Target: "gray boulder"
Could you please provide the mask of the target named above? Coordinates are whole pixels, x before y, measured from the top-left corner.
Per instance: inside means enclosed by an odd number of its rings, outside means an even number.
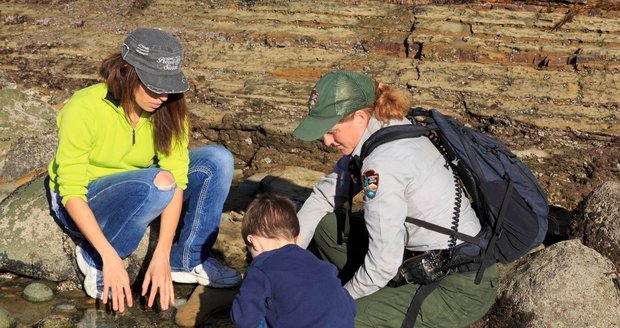
[[[573,239],[555,244],[518,261],[500,282],[499,300],[495,308],[497,322],[505,326],[528,327],[620,327],[620,299],[613,280],[619,278],[615,275],[616,269],[611,261],[592,249],[583,245],[579,240]],[[491,328],[493,323],[489,322]]]
[[[7,87],[0,89],[0,182],[0,200],[24,181],[28,181],[38,173],[44,171],[53,156],[57,140],[55,122],[56,112],[54,108],[40,100],[40,96],[17,90],[7,83]]]
[[[60,227],[50,213],[44,186],[45,174],[20,187],[0,202],[0,235],[4,236],[0,240],[0,271],[6,271],[39,279],[46,279],[54,281],[70,281],[80,282],[82,278],[74,258],[75,243]],[[125,260],[126,265],[132,281],[138,276],[145,258],[155,241],[155,233],[152,239],[148,232],[143,238],[136,252]]]
[[[594,249],[611,260],[617,268],[620,268],[620,182],[616,181],[609,181],[592,191],[584,200],[581,204],[570,225],[569,235],[573,238],[578,238],[582,240],[583,244]]]

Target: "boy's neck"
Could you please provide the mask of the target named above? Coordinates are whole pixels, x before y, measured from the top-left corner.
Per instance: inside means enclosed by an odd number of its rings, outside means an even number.
[[[286,245],[293,244],[295,244],[295,241],[288,240],[280,238],[265,238],[262,240],[263,250],[264,252],[273,250],[278,249]]]
[[[249,247],[251,253],[253,257],[257,257],[259,255],[264,252],[275,250],[290,244],[296,244],[296,240],[290,240],[282,238],[269,238],[257,236],[251,236],[252,240],[251,241],[253,245]]]

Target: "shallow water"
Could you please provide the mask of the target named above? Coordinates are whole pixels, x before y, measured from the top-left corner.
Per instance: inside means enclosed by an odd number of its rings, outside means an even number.
[[[61,291],[57,283],[43,280],[36,280],[7,273],[0,273],[0,309],[6,310],[15,321],[15,328],[34,327],[171,327],[180,327],[173,322],[176,308],[172,307],[166,311],[159,310],[156,306],[150,308],[145,305],[145,299],[136,294],[136,290],[134,288],[134,306],[123,313],[113,312],[104,304],[89,297],[81,290]],[[34,281],[44,283],[54,291],[54,298],[50,301],[38,303],[27,301],[22,295],[24,288]],[[205,322],[201,323],[199,327],[233,327],[229,319],[227,310],[215,313]],[[175,290],[176,306],[182,306],[186,300],[191,294],[195,286],[190,284],[175,284]]]

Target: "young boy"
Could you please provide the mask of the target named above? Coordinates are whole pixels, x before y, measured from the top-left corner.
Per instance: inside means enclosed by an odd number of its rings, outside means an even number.
[[[287,198],[273,194],[261,194],[249,206],[243,219],[242,234],[253,260],[247,270],[239,292],[232,304],[231,318],[236,327],[254,328],[259,327],[334,327],[342,328],[354,327],[355,304],[351,296],[342,286],[335,266],[320,260],[310,252],[297,246],[296,242],[299,234],[299,223],[297,218],[295,205]]]

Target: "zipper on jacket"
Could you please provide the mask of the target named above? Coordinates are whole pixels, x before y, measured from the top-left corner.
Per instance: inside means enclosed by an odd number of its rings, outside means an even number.
[[[132,128],[132,146],[135,145],[135,129]]]

